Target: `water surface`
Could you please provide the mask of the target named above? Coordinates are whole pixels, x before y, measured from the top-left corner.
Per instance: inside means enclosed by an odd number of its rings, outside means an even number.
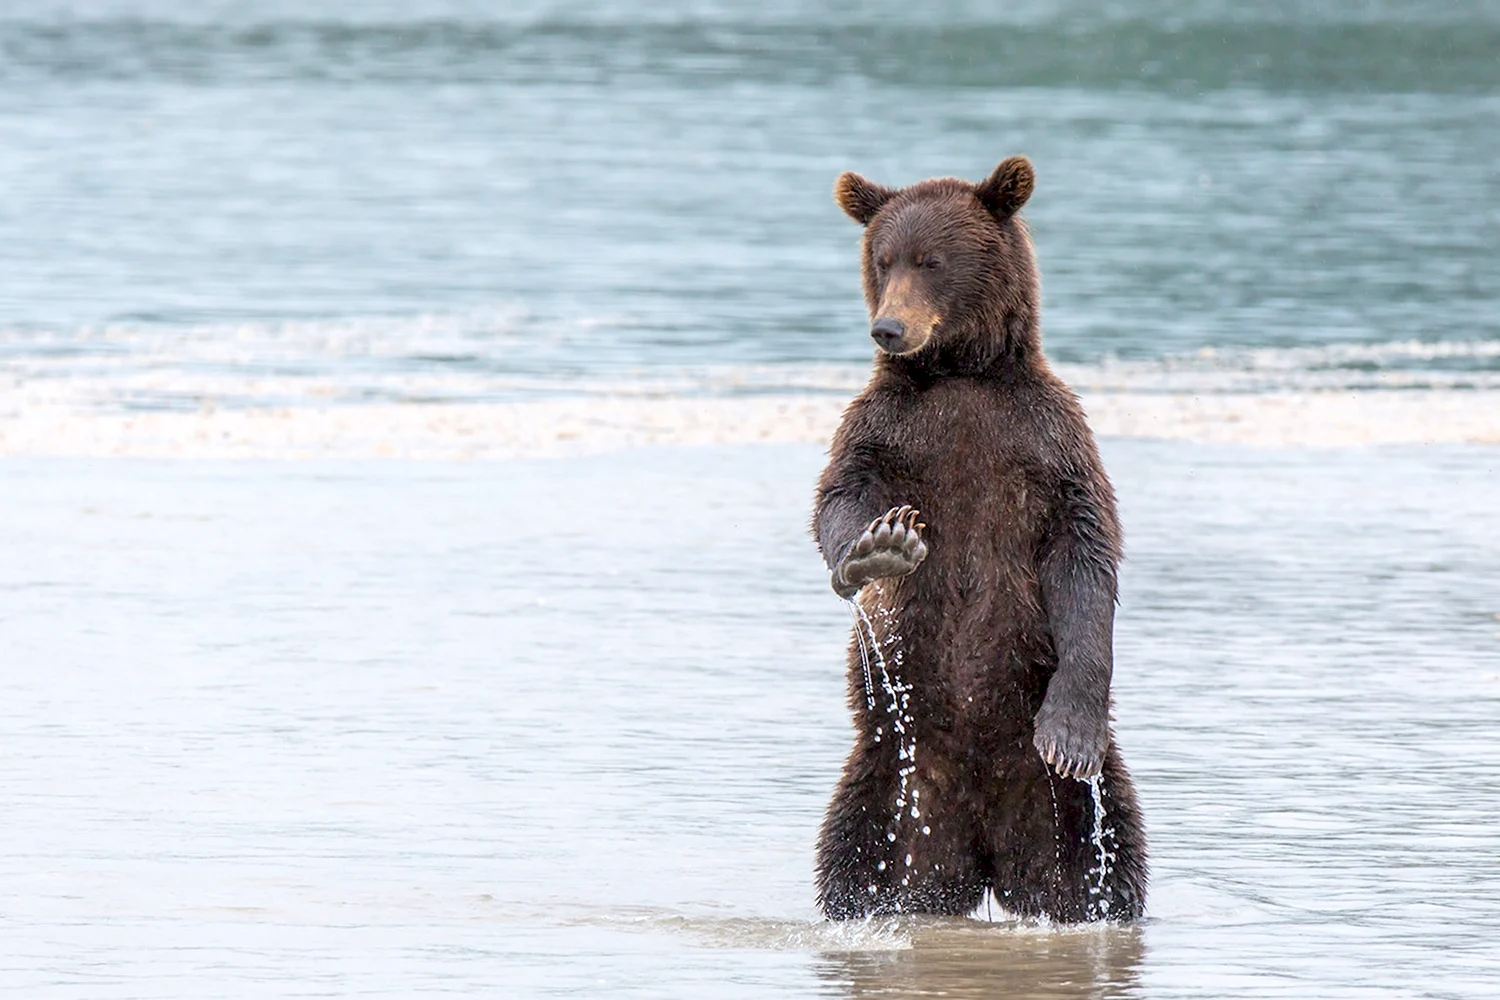
[[[1117,643],[1116,730],[1146,811],[1155,877],[1143,926],[1056,931],[980,921],[819,924],[810,881],[816,828],[850,738],[841,672],[849,623],[803,530],[817,447],[667,448],[568,462],[278,464],[9,459],[3,487],[0,718],[9,750],[0,766],[9,812],[0,840],[6,927],[0,981],[21,996],[325,995],[501,992],[521,996],[992,996],[1106,997],[1489,996],[1500,977],[1500,877],[1493,860],[1500,845],[1500,604],[1495,448],[1282,452],[1119,441],[1106,446],[1129,536]]]
[[[0,356],[23,371],[37,355],[80,352],[98,364],[209,325],[219,335],[301,321],[314,338],[355,321],[399,320],[395,354],[351,359],[403,370],[565,377],[677,366],[852,362],[868,357],[855,257],[857,230],[830,202],[832,179],[847,168],[896,185],[947,173],[978,179],[1013,152],[1034,157],[1040,181],[1028,213],[1042,258],[1050,349],[1064,361],[1189,355],[1200,348],[1496,341],[1494,262],[1500,254],[1500,16],[1492,5],[1152,3],[936,4],[658,3],[359,3],[347,1],[182,4],[164,0],[13,0],[0,15],[0,303]],[[165,351],[154,363],[191,368],[192,352]]]
[[[24,997],[469,994],[633,997],[1486,997],[1500,980],[1500,739],[1500,559],[1495,447],[1297,450],[1106,440],[1129,542],[1118,637],[1117,728],[1146,810],[1156,879],[1145,924],[1064,931],[980,918],[832,926],[815,920],[810,876],[817,823],[850,740],[841,674],[848,624],[804,532],[820,447],[642,448],[568,461],[145,461],[39,457],[75,451],[210,455],[243,454],[506,454],[510,420],[689,440],[705,416],[763,415],[774,440],[801,440],[859,385],[869,353],[856,264],[857,232],[828,196],[842,169],[898,185],[939,173],[978,178],[1009,153],[1030,154],[1041,179],[1028,215],[1042,260],[1048,347],[1064,374],[1117,416],[1150,394],[1257,420],[1349,421],[1333,440],[1377,440],[1363,402],[1402,398],[1417,439],[1441,439],[1500,390],[1500,60],[1500,16],[1492,4],[1129,2],[983,3],[581,2],[10,0],[0,13],[0,607],[1,991]],[[475,426],[505,441],[471,449]],[[1231,440],[1279,439],[1252,425]]]

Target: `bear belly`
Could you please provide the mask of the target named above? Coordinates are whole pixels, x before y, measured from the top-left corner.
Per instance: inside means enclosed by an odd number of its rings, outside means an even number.
[[[1023,578],[974,580],[932,558],[916,573],[899,582],[885,581],[867,590],[864,604],[894,683],[908,689],[912,723],[938,745],[949,743],[990,756],[1029,750],[1033,722],[1056,664],[1056,657],[1034,582]]]

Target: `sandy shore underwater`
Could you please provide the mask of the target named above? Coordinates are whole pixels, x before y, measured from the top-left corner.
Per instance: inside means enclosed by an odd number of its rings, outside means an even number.
[[[495,459],[598,454],[647,445],[817,444],[830,439],[848,395],[774,393],[736,396],[595,396],[498,403],[381,403],[360,405],[222,408],[206,405],[195,412],[94,410],[69,406],[17,405],[0,412],[0,455],[124,456],[158,458],[342,459],[346,458]],[[1500,391],[1410,390],[1183,394],[1085,391],[1081,394],[1097,436],[1278,447],[1404,444],[1500,443]]]

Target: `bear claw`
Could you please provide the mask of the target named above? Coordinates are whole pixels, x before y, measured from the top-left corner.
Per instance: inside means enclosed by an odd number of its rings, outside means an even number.
[[[842,598],[849,599],[868,583],[876,579],[905,576],[915,570],[929,552],[921,533],[927,525],[918,522],[919,512],[909,504],[890,509],[885,515],[873,519],[832,573],[832,587]]]
[[[1038,715],[1033,744],[1047,765],[1062,777],[1089,780],[1101,773],[1107,739],[1107,727],[1096,727],[1080,720],[1066,720],[1048,711],[1045,705]]]

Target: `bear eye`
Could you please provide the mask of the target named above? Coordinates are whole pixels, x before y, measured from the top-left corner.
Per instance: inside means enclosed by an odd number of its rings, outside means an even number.
[[[936,255],[926,255],[919,262],[922,267],[929,270],[936,270],[941,268],[943,264],[942,259]]]
[[[890,267],[891,261],[889,257],[878,258],[875,265],[878,273],[884,274]]]

